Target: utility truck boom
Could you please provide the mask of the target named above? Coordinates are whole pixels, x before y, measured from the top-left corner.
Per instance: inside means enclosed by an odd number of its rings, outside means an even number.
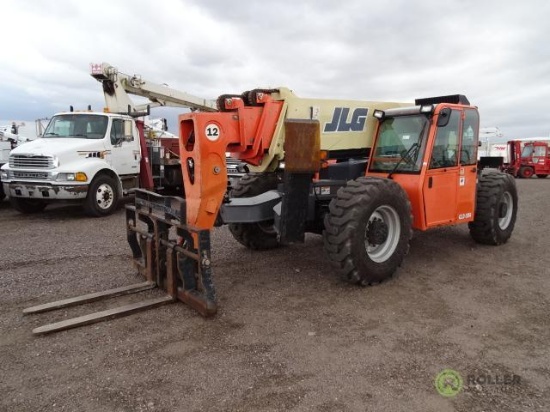
[[[131,76],[120,72],[114,67],[107,63],[100,64],[91,64],[91,76],[102,83],[106,106],[111,112],[120,113],[126,113],[134,116],[143,112],[147,106],[153,107],[160,106],[168,106],[189,108],[193,110],[210,111],[215,111],[217,110],[215,101],[205,99],[180,91],[172,89],[165,85],[157,84],[151,82],[143,79],[138,75]],[[151,103],[143,105],[136,105],[130,97],[131,95],[146,97]]]

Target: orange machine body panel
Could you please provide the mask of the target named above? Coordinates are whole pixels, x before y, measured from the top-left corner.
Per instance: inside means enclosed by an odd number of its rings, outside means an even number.
[[[446,104],[439,104],[436,108],[428,129],[426,143],[419,173],[395,173],[390,177],[401,185],[407,194],[411,203],[413,218],[413,228],[420,230],[426,230],[433,227],[453,225],[460,223],[466,223],[474,220],[477,180],[477,167],[473,159],[477,159],[477,134],[474,153],[468,154],[468,164],[462,164],[462,161],[457,161],[455,166],[432,168],[431,164],[438,131],[437,123],[439,114],[443,108],[449,108],[459,112],[460,118],[458,136],[464,136],[464,110],[473,110],[477,114],[477,109],[460,105]],[[370,176],[387,177],[389,173],[369,172],[374,156],[370,157],[366,175]],[[462,139],[457,139],[458,153],[462,153],[466,150]],[[478,122],[475,129],[479,129]],[[378,129],[375,137],[378,137]]]
[[[240,98],[227,99],[225,106],[226,111],[211,113],[187,113],[179,116],[180,152],[186,199],[187,224],[200,229],[209,229],[213,227],[227,188],[226,152],[230,151],[240,159],[252,164],[259,164],[265,151],[269,148],[284,102],[271,100],[269,95],[263,95],[263,106],[245,106]]]

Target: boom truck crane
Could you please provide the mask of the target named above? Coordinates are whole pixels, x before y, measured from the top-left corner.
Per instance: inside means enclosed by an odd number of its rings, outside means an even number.
[[[119,199],[135,188],[139,187],[164,193],[180,193],[183,189],[179,154],[178,139],[162,131],[155,131],[147,126],[142,117],[149,115],[151,107],[168,106],[187,108],[208,112],[216,110],[215,101],[211,101],[147,81],[136,75],[132,76],[122,73],[109,64],[91,64],[91,76],[101,83],[105,99],[106,106],[103,112],[83,111],[73,111],[59,113],[52,117],[41,139],[17,148],[10,153],[9,164],[2,168],[2,182],[14,208],[23,213],[35,213],[43,210],[47,204],[59,201],[77,201],[83,204],[88,214],[95,216],[108,215],[115,210]],[[148,104],[136,105],[130,95],[148,98]]]
[[[467,223],[473,240],[481,244],[500,245],[508,241],[515,225],[518,203],[515,181],[511,176],[496,170],[477,170],[479,114],[463,95],[457,95],[418,99],[413,103],[303,99],[283,87],[275,89],[258,89],[235,95],[222,95],[217,99],[217,112],[184,114],[179,117],[180,154],[186,196],[164,196],[143,190],[136,190],[135,205],[126,205],[126,228],[134,264],[149,283],[167,291],[166,299],[143,302],[139,309],[178,300],[185,302],[204,316],[213,316],[217,311],[216,294],[212,279],[210,232],[217,225],[227,224],[234,238],[249,249],[268,249],[303,241],[306,232],[322,234],[327,258],[346,281],[361,285],[377,284],[392,276],[407,254],[413,231]],[[248,164],[249,172],[226,194],[226,180],[225,155],[227,151]],[[114,310],[39,328],[34,333],[47,333],[113,317]],[[116,315],[124,315],[136,308],[116,308]],[[56,301],[47,308],[63,305]],[[41,311],[30,307],[28,314]]]

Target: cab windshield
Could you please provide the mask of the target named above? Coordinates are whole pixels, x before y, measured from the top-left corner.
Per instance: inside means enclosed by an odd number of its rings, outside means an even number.
[[[58,115],[53,117],[47,127],[43,135],[44,138],[57,138],[72,137],[90,139],[101,139],[105,137],[108,123],[108,117],[100,115],[76,114],[67,114],[65,115]]]
[[[533,146],[531,145],[526,145],[523,149],[521,156],[522,157],[529,157],[533,155]]]
[[[409,116],[387,117],[380,123],[379,135],[375,146],[372,151],[373,158],[369,170],[374,172],[409,173],[420,173],[425,145],[428,120],[425,115],[411,115]]]

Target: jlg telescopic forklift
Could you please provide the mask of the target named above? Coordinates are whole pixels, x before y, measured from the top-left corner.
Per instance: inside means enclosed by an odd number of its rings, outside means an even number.
[[[136,266],[146,279],[164,289],[172,299],[184,301],[205,316],[216,314],[217,307],[212,275],[210,232],[214,226],[226,224],[237,241],[250,249],[269,249],[303,240],[306,232],[322,234],[328,259],[334,263],[337,272],[350,282],[365,285],[381,282],[393,274],[408,251],[413,229],[422,230],[468,222],[471,236],[479,243],[497,245],[505,243],[511,236],[516,218],[518,200],[514,178],[506,173],[478,171],[477,160],[479,117],[477,109],[462,95],[419,99],[413,104],[311,99],[298,98],[287,88],[254,90],[238,95],[221,95],[218,100],[218,112],[182,114],[179,119],[180,151],[186,198],[162,196],[138,189],[134,205],[128,205],[126,212],[128,239]],[[248,164],[248,173],[226,194],[226,152]],[[87,323],[76,321],[68,325],[50,325],[34,332],[45,333]]]

